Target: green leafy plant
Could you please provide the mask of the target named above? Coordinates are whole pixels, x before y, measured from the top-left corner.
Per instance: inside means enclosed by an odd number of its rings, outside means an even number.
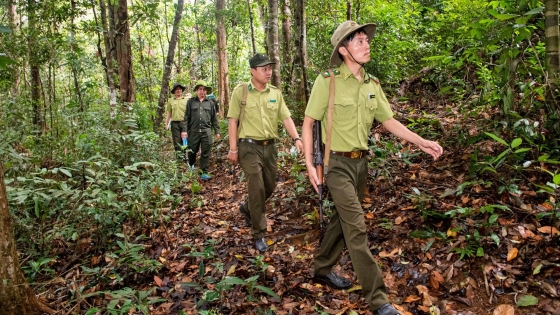
[[[38,275],[50,276],[54,275],[55,271],[51,268],[49,266],[50,263],[56,260],[56,258],[41,257],[36,261],[29,261],[27,266],[22,266],[23,270],[27,276],[30,281],[34,281]]]
[[[150,314],[149,306],[156,303],[165,302],[165,299],[157,298],[150,298],[150,296],[156,288],[154,287],[146,291],[138,290],[134,290],[128,287],[122,289],[113,291],[100,291],[84,295],[82,298],[86,298],[97,295],[104,295],[112,297],[105,308],[108,314],[113,315],[125,315],[135,311],[139,311],[145,315]],[[102,311],[103,310],[97,307],[92,307],[85,313],[88,315],[92,315]]]

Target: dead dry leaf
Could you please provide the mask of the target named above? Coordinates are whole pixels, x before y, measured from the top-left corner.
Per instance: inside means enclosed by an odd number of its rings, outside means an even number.
[[[407,218],[406,217],[402,217],[400,216],[395,219],[395,223],[396,225],[400,225],[403,222],[407,220]]]
[[[507,261],[510,261],[516,258],[518,254],[518,249],[514,247],[510,249],[507,255]]]
[[[160,287],[162,286],[162,282],[163,282],[158,276],[154,276],[154,280],[157,286]]]
[[[538,228],[538,231],[545,234],[552,234],[556,235],[558,234],[558,230],[554,227],[550,226],[545,226]]]
[[[385,251],[380,252],[379,255],[382,258],[393,257],[399,252],[399,248],[395,248],[389,253],[388,253]]]
[[[421,298],[418,296],[414,295],[410,295],[408,296],[404,299],[405,304],[406,303],[409,303],[420,300]]]
[[[513,315],[515,314],[515,310],[513,306],[506,304],[501,304],[494,309],[493,314],[494,315]]]

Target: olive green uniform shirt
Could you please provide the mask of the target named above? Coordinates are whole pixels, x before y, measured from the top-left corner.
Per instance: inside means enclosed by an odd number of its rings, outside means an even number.
[[[393,114],[388,101],[377,79],[361,69],[363,81],[360,83],[347,66],[343,63],[340,67],[335,69],[335,91],[334,110],[332,127],[331,146],[331,151],[347,152],[368,149],[368,138],[373,120],[375,119],[381,123],[391,118]],[[330,78],[328,72],[317,77],[314,84],[306,110],[305,115],[322,122],[322,140],[326,140],[327,115]]]
[[[182,97],[178,100],[174,95],[169,98],[167,102],[166,109],[167,112],[171,112],[171,121],[183,121],[184,115],[185,115],[186,105],[187,101]]]
[[[262,92],[258,90],[252,85],[251,79],[248,83],[248,90],[244,116],[241,125],[241,129],[239,134],[239,138],[249,138],[257,140],[263,140],[277,138],[278,122],[292,116],[286,104],[280,91],[274,86],[267,84],[265,88]],[[227,116],[230,118],[239,119],[241,111],[241,105],[243,90],[242,85],[238,85],[233,91],[230,105]]]
[[[214,102],[206,98],[204,98],[201,102],[197,95],[187,100],[186,110],[183,117],[181,119],[183,122],[183,129],[189,133],[194,132],[201,132],[207,129],[214,129],[215,133],[219,134],[219,125],[216,114]]]

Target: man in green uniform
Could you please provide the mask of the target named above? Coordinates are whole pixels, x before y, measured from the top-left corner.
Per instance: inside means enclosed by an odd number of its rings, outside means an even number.
[[[229,161],[234,164],[239,161],[247,179],[248,199],[240,205],[240,211],[244,214],[247,225],[251,226],[251,233],[258,251],[265,252],[269,247],[264,238],[267,226],[265,212],[265,202],[271,195],[276,187],[277,165],[277,151],[274,144],[277,137],[278,121],[282,122],[287,132],[294,141],[298,152],[302,152],[302,143],[288,109],[281,93],[276,87],[269,84],[272,74],[271,62],[267,55],[257,54],[249,60],[252,79],[245,84],[239,85],[233,91],[228,113],[229,123],[228,129],[230,146],[228,157]],[[243,97],[245,87],[246,97]]]
[[[359,25],[352,21],[346,21],[338,26],[331,39],[334,50],[331,56],[330,64],[337,67],[333,71],[335,83],[334,109],[331,132],[330,162],[327,167],[326,183],[329,188],[335,207],[318,254],[315,258],[314,269],[315,279],[337,289],[345,289],[351,286],[350,281],[334,273],[333,268],[346,244],[356,274],[366,300],[374,314],[383,315],[395,315],[399,314],[388,301],[387,292],[380,270],[369,249],[363,211],[361,205],[365,189],[367,173],[367,164],[368,136],[374,119],[382,123],[385,128],[396,136],[413,143],[436,160],[444,150],[435,142],[426,140],[409,130],[394,118],[387,99],[376,78],[365,72],[362,65],[370,60],[370,49],[369,44],[375,32],[376,24]],[[313,163],[312,150],[312,130],[315,119],[322,122],[322,139],[326,139],[329,96],[330,73],[326,72],[316,78],[305,113],[302,132],[306,164],[310,181],[316,190],[319,179]]]
[[[171,128],[173,143],[177,158],[179,161],[186,160],[185,151],[182,145],[182,140],[181,135],[184,130],[182,124],[185,113],[186,105],[186,100],[182,95],[186,87],[179,83],[174,83],[170,93],[174,94],[168,99],[166,106],[167,115],[165,125],[167,129]]]
[[[212,88],[203,80],[196,81],[194,90],[197,94],[188,100],[183,123],[183,136],[188,137],[189,141],[189,145],[188,162],[191,168],[194,168],[198,151],[201,150],[200,161],[200,167],[202,174],[200,179],[207,180],[212,177],[208,174],[208,169],[211,149],[212,145],[212,129],[214,129],[216,139],[220,138],[218,122],[215,109],[214,102],[207,98],[207,93],[211,93]]]

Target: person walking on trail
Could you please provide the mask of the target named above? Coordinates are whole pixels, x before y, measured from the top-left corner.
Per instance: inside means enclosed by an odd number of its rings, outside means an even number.
[[[196,156],[199,150],[201,151],[200,158],[200,169],[202,173],[201,179],[206,180],[212,178],[208,173],[208,169],[212,143],[212,129],[214,129],[216,139],[220,139],[219,126],[215,109],[214,102],[207,98],[207,93],[211,93],[212,89],[204,80],[198,80],[195,85],[194,89],[195,95],[187,101],[186,109],[183,122],[183,136],[188,137],[188,144],[189,148],[188,157],[188,162],[191,170],[195,168]]]
[[[316,191],[319,183],[317,171],[313,163],[312,149],[313,141],[312,131],[315,120],[321,121],[322,137],[325,147],[325,180],[335,206],[319,250],[314,261],[314,279],[337,289],[348,289],[352,284],[349,280],[334,273],[333,268],[338,261],[345,245],[348,249],[351,261],[366,300],[375,315],[399,315],[389,302],[382,274],[369,249],[363,211],[361,205],[366,184],[367,168],[368,137],[374,118],[389,131],[398,137],[413,143],[436,160],[443,152],[442,147],[435,142],[426,140],[412,132],[399,122],[393,118],[393,113],[377,78],[367,73],[363,67],[370,59],[370,43],[377,27],[372,23],[360,25],[353,21],[345,21],[338,26],[330,39],[334,49],[331,56],[330,63],[335,69],[323,73],[316,78],[305,112],[302,133],[305,158],[309,179]],[[331,80],[334,80],[334,97],[329,105]]]
[[[183,94],[185,87],[180,83],[174,83],[170,93],[174,94],[167,100],[166,109],[167,112],[165,125],[166,129],[171,129],[173,144],[178,161],[186,161],[185,149],[182,145],[182,132],[187,130],[183,128],[182,122],[184,118],[186,107],[186,100]]]
[[[281,92],[274,86],[268,84],[272,75],[271,61],[268,56],[261,54],[256,54],[249,60],[250,70],[252,76],[249,82],[238,85],[232,92],[231,101],[227,115],[229,119],[228,131],[229,137],[229,145],[228,159],[232,164],[239,163],[245,174],[247,180],[248,196],[240,205],[239,209],[244,216],[246,223],[250,226],[255,248],[263,254],[269,247],[264,239],[267,228],[265,212],[265,202],[272,194],[276,186],[277,168],[277,150],[274,144],[278,136],[278,122],[281,121],[287,132],[293,140],[298,152],[302,153],[302,142]]]

